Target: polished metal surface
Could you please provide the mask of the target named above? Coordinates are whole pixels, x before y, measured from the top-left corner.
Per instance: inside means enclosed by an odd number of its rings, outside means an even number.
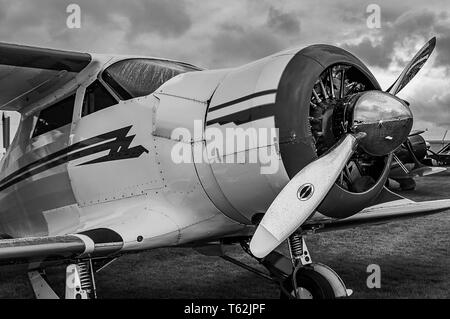
[[[383,156],[389,154],[400,146],[407,138],[412,129],[413,121],[413,115],[407,104],[402,100],[390,94],[378,91],[369,91],[359,95],[354,101],[351,129],[354,133],[365,132],[367,136],[360,144],[361,148],[369,154],[376,156]]]

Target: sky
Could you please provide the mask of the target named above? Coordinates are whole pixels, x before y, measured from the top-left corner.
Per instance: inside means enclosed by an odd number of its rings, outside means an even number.
[[[429,62],[400,96],[410,102],[415,118],[415,128],[429,131],[424,135],[430,139],[439,139],[450,126],[450,0],[371,1],[311,0],[141,0],[0,0],[0,42],[5,42],[87,52],[147,55],[181,60],[209,69],[238,66],[288,48],[305,46],[318,43],[326,43],[342,47],[358,56],[372,71],[384,89],[394,82],[406,64],[429,38],[436,36],[438,40],[436,50]],[[81,7],[81,29],[69,29],[65,23],[69,15],[65,10],[71,2]],[[380,28],[370,28],[367,22],[373,17],[373,11],[367,12],[369,4],[376,4],[380,10]],[[13,116],[13,126],[17,126],[17,116]]]

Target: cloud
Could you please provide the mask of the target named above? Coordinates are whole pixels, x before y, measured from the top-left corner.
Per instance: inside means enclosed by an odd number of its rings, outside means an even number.
[[[447,92],[442,95],[435,95],[430,98],[429,101],[420,101],[416,106],[416,114],[419,115],[420,119],[426,121],[433,122],[435,126],[450,128],[450,92]]]
[[[366,37],[360,43],[356,45],[343,45],[344,49],[348,50],[357,56],[362,58],[368,64],[373,66],[377,66],[382,68],[386,68],[390,65],[392,57],[393,51],[393,47],[389,48],[384,46],[383,43],[378,44],[374,43],[371,39]]]
[[[188,32],[193,23],[187,10],[187,6],[184,0],[129,0],[125,3],[118,0],[98,0],[94,1],[84,0],[64,0],[60,1],[48,0],[33,1],[27,0],[17,0],[13,2],[8,0],[0,0],[0,11],[5,16],[0,22],[1,29],[0,34],[3,40],[8,40],[16,42],[18,38],[30,42],[42,41],[55,43],[64,47],[77,43],[82,46],[96,45],[95,38],[100,38],[111,33],[116,34],[120,32],[122,36],[118,39],[128,44],[138,36],[147,33],[153,33],[165,38],[179,37]],[[74,2],[81,7],[82,28],[78,30],[71,30],[66,27],[67,14],[66,9],[69,4]]]
[[[213,37],[211,45],[214,58],[213,63],[216,64],[223,65],[225,60],[226,62],[231,60],[238,64],[243,64],[249,61],[259,59],[274,53],[283,49],[282,41],[275,35],[268,32],[262,27],[250,27],[246,28],[236,25],[224,25],[219,33]]]
[[[437,49],[438,53],[438,56],[436,60],[436,64],[450,68],[450,36],[445,36],[443,37],[439,37],[438,42],[439,40],[439,48]]]
[[[439,15],[441,19],[439,24],[435,28],[436,33],[438,34],[437,39],[438,44],[437,47],[437,51],[438,55],[436,61],[437,65],[446,67],[450,72],[450,18],[448,12],[443,12]]]
[[[269,9],[268,19],[267,23],[268,27],[275,31],[279,32],[283,34],[296,34],[300,33],[300,22],[294,13],[285,13],[273,7]]]
[[[401,15],[391,23],[386,23],[374,33],[363,37],[357,44],[353,44],[344,43],[344,48],[362,57],[371,65],[386,68],[394,62],[404,66],[417,50],[417,43],[424,42],[434,36],[438,37],[438,46],[436,51],[439,56],[436,61],[437,65],[442,66],[448,66],[450,61],[450,39],[447,16],[448,15],[428,10],[418,10],[408,11]]]
[[[192,24],[191,18],[187,12],[187,7],[185,1],[175,0],[153,0],[149,1],[127,1],[127,4],[123,7],[123,1],[120,1],[122,6],[117,5],[116,8],[124,8],[115,13],[132,17],[131,31],[129,34],[132,36],[142,33],[157,33],[164,37],[179,37],[186,33],[190,28]]]

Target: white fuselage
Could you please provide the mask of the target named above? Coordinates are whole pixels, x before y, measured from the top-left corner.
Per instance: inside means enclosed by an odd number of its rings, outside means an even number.
[[[216,119],[229,113],[247,109],[257,104],[274,103],[275,94],[254,97],[211,113],[207,110],[244,96],[276,90],[282,73],[295,51],[290,51],[258,61],[237,69],[192,72],[179,75],[166,83],[152,95],[125,101],[85,117],[81,116],[85,91],[103,69],[122,58],[95,55],[92,63],[74,79],[52,94],[42,99],[23,112],[18,132],[2,163],[0,178],[0,233],[14,237],[52,236],[76,233],[92,229],[107,228],[118,232],[124,239],[124,250],[144,249],[162,246],[179,245],[227,236],[239,236],[253,230],[251,219],[255,214],[264,213],[272,201],[289,180],[278,151],[277,136],[229,151],[213,150],[216,145],[207,140],[207,129],[213,127],[224,132],[229,128],[275,128],[274,119],[270,117],[242,125],[214,123]],[[76,92],[73,123],[30,139],[38,112],[54,101]],[[277,173],[259,174],[265,164],[260,160],[250,164],[233,162],[227,159],[240,155],[246,157],[258,150],[265,150],[277,165]],[[173,151],[183,143],[192,151],[192,160],[185,163],[174,162]],[[179,127],[193,133],[189,140],[179,139],[172,133]],[[195,130],[196,123],[201,125],[199,134]]]

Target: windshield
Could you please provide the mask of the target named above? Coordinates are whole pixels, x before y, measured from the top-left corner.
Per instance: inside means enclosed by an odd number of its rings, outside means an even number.
[[[113,89],[120,99],[125,100],[148,95],[156,91],[163,83],[180,74],[193,71],[201,70],[191,65],[168,61],[149,59],[128,59],[116,63],[106,69],[102,75],[103,80]]]

